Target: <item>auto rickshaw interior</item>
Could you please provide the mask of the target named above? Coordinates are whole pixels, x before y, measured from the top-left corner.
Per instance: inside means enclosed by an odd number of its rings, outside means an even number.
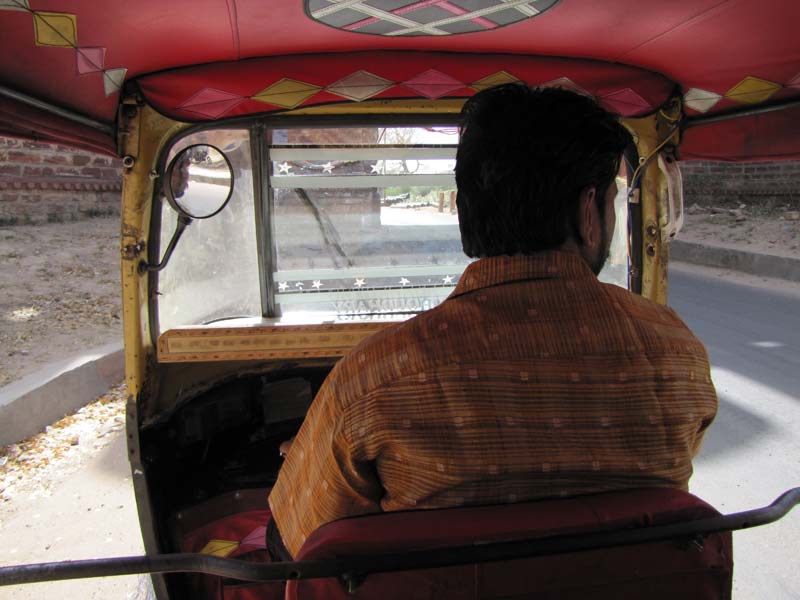
[[[73,145],[122,157],[121,264],[126,368],[128,449],[145,547],[149,555],[181,552],[193,525],[262,505],[282,463],[277,447],[295,432],[323,380],[342,355],[367,336],[443,301],[468,263],[460,248],[452,169],[458,137],[458,112],[465,99],[486,87],[511,82],[566,88],[592,97],[619,117],[635,137],[618,180],[617,227],[604,279],[665,304],[670,243],[683,222],[679,160],[780,160],[800,157],[800,4],[791,0],[748,2],[628,0],[447,0],[308,0],[171,2],[167,9],[75,0],[67,12],[29,0],[0,3],[0,44],[13,59],[0,63],[0,133]],[[370,524],[398,554],[419,548],[420,540],[404,530],[442,532],[425,519],[412,527],[386,514],[387,520]],[[703,566],[723,575],[709,584],[718,591],[730,585],[728,537],[707,543]],[[158,597],[183,597],[194,576],[154,574]],[[707,517],[714,512],[673,499],[676,520]],[[206,558],[238,556],[240,542],[195,549]],[[308,549],[310,559],[336,563],[322,546]],[[308,571],[290,565],[283,578],[305,577]],[[160,568],[161,572],[211,569],[207,562],[200,568]],[[649,563],[679,564],[670,554]],[[363,589],[353,576],[341,589]],[[380,548],[361,546],[362,553],[380,554]],[[681,579],[674,573],[659,576],[661,582]],[[452,514],[453,523],[478,516]],[[160,571],[148,562],[136,572]],[[286,594],[309,589],[291,583]],[[599,501],[594,514],[613,509]],[[486,578],[494,585],[515,577]],[[633,520],[646,526],[651,513]],[[631,521],[609,519],[628,529]]]

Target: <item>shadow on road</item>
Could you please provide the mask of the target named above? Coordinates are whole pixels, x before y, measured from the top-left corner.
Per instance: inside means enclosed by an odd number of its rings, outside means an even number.
[[[669,303],[707,346],[712,366],[724,369],[800,402],[800,312],[797,307],[800,300],[796,294],[767,287],[757,288],[677,270],[671,277]],[[752,398],[755,404],[762,399]]]
[[[695,462],[699,464],[708,459],[713,459],[724,456],[728,457],[737,452],[746,452],[750,448],[758,445],[761,440],[769,437],[774,428],[766,419],[742,407],[724,394],[719,394],[719,407],[717,417],[706,433],[701,451]]]

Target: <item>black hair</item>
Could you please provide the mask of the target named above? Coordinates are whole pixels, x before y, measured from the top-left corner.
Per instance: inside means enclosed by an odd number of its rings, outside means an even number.
[[[471,257],[523,254],[556,248],[565,242],[570,234],[576,234],[578,202],[581,191],[588,186],[595,186],[600,215],[604,215],[604,196],[617,174],[622,153],[631,142],[631,136],[614,115],[605,110],[589,97],[559,88],[531,88],[520,82],[490,88],[480,92],[466,102],[461,113],[461,137],[456,158],[457,206],[464,252]]]

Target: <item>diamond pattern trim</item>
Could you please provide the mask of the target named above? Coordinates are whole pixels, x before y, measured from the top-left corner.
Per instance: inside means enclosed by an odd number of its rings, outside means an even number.
[[[9,10],[27,12],[32,16],[34,28],[34,45],[41,46],[69,48],[75,51],[76,76],[94,73],[102,73],[104,92],[106,97],[119,92],[124,82],[127,72],[126,68],[105,69],[105,62],[106,47],[89,47],[78,48],[77,40],[77,16],[69,13],[39,11],[31,10],[29,0],[0,0],[0,12]]]
[[[481,91],[488,88],[503,84],[519,82],[520,80],[511,74],[503,70],[478,80],[471,84],[471,88],[477,91]]]
[[[29,0],[0,0],[0,10],[16,11],[27,12],[31,12]]]
[[[178,107],[207,118],[215,119],[222,116],[245,99],[241,96],[213,88],[204,88],[185,101]]]
[[[77,45],[77,29],[76,16],[71,14],[50,12],[36,12],[31,13],[33,14],[35,33],[35,41],[37,45],[44,46],[70,47],[75,48]]]
[[[377,95],[393,86],[394,82],[388,80],[373,74],[367,71],[360,70],[338,81],[324,90],[354,101],[359,102]]]
[[[239,547],[238,543],[233,541],[212,539],[200,550],[200,553],[224,558],[228,556],[232,553]]]
[[[79,75],[96,72],[103,71],[104,67],[106,49],[102,47],[87,47],[76,49],[76,61],[77,71]]]
[[[607,106],[619,114],[628,115],[639,113],[652,108],[649,103],[633,90],[629,88],[624,89],[601,97],[602,101]]]
[[[705,113],[716,105],[723,97],[719,94],[718,94],[697,88],[690,88],[684,96],[684,102],[686,106],[698,112]]]
[[[413,90],[421,95],[431,99],[437,99],[449,93],[462,88],[467,87],[464,83],[448,75],[434,69],[430,69],[404,82],[403,85]]]
[[[581,87],[569,78],[565,77],[563,77],[544,83],[539,87],[564,89],[570,91],[592,98],[595,97],[589,92]]]
[[[724,98],[747,104],[755,104],[763,102],[782,88],[779,84],[755,77],[747,77],[724,94]]]
[[[254,100],[279,106],[286,108],[294,108],[324,88],[314,85],[291,79],[283,78],[251,97]]]
[[[126,68],[116,68],[103,71],[103,76],[104,90],[107,97],[120,91],[124,81],[127,70]]]
[[[241,546],[252,546],[258,548],[266,548],[266,526],[260,526],[247,535],[241,542]]]

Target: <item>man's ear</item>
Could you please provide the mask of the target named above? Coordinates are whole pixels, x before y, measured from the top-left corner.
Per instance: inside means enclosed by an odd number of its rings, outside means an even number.
[[[596,190],[595,186],[587,186],[580,192],[578,208],[578,228],[583,244],[589,247],[593,247],[599,243],[600,225],[596,202]]]

